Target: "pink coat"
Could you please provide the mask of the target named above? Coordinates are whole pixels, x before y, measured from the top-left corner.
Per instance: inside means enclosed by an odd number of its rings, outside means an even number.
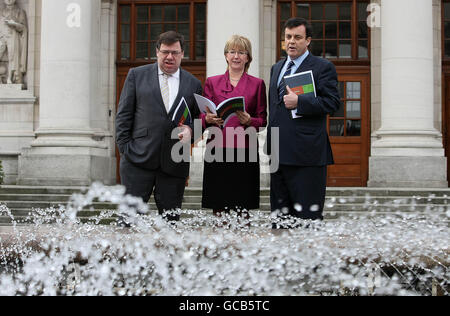
[[[244,73],[236,88],[232,86],[229,79],[228,70],[224,75],[220,75],[211,77],[206,80],[204,90],[204,96],[212,101],[217,105],[229,98],[235,97],[244,96],[246,112],[251,115],[251,126],[255,128],[258,133],[262,127],[263,129],[267,124],[267,108],[266,87],[263,80]],[[245,127],[242,125],[237,117],[232,117],[222,131],[224,136],[223,141],[224,147],[226,147],[226,138],[227,128],[232,127]],[[201,115],[203,126],[204,128],[208,127],[205,120],[206,114]],[[235,136],[234,147],[235,148],[239,147]],[[248,148],[248,142],[246,142],[245,147]]]

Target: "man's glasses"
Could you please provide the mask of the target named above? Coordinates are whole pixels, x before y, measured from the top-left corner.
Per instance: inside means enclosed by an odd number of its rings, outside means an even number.
[[[177,57],[179,56],[184,52],[180,51],[171,51],[163,50],[159,50],[159,53],[163,55],[164,56],[169,56],[167,55],[172,54],[172,56]]]

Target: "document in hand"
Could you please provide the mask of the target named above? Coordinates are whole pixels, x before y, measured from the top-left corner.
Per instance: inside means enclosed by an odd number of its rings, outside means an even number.
[[[298,95],[313,93],[315,97],[317,96],[315,86],[313,72],[311,71],[307,71],[305,72],[299,73],[291,75],[284,77],[285,83],[292,91]],[[292,116],[294,119],[303,117],[298,115],[297,114],[297,108],[292,111]]]
[[[174,113],[172,120],[177,126],[186,125],[191,125],[192,121],[192,117],[188,106],[185,99],[184,100],[184,96],[181,100]]]
[[[217,106],[210,100],[198,94],[194,94],[199,110],[203,113],[207,113],[207,108],[212,113],[217,115],[219,117],[224,121],[224,127],[232,116],[236,116],[236,112],[239,111],[245,112],[245,97],[235,97],[227,99],[222,102]]]

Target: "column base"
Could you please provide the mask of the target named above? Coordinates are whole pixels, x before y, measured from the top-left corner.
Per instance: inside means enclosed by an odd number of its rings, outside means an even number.
[[[382,157],[369,157],[369,176],[368,187],[400,187],[433,188],[448,188],[447,173],[447,157],[428,156],[416,157],[388,157],[384,156]]]
[[[40,147],[42,148],[25,148],[19,158],[19,165],[18,169],[19,173],[17,182],[19,185],[54,186],[88,186],[95,182],[101,182],[107,185],[112,185],[116,184],[116,158],[107,156],[99,150],[88,148],[72,148],[68,147],[50,148]]]

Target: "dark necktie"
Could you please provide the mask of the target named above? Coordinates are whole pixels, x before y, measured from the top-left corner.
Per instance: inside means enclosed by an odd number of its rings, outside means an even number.
[[[293,61],[291,61],[288,66],[288,67],[281,80],[278,89],[279,96],[279,100],[282,101],[284,96],[286,92],[286,84],[284,78],[286,76],[290,75],[292,71],[292,69],[295,64]]]

